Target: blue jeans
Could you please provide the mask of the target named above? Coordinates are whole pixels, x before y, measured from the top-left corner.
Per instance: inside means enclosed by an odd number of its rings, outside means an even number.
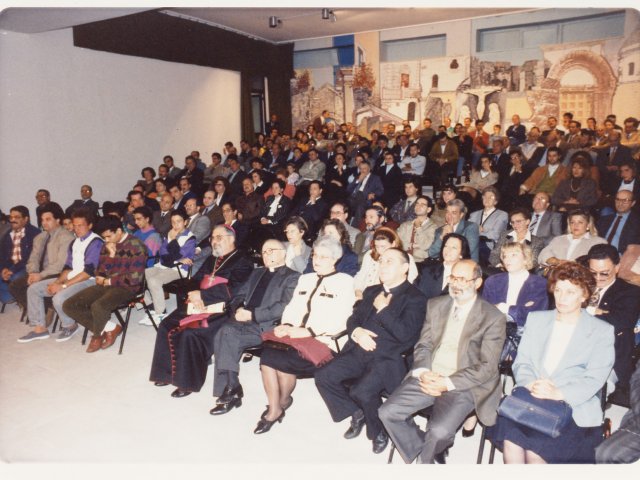
[[[26,274],[26,268],[13,273],[10,278],[6,281],[0,279],[0,303],[8,303],[14,301],[15,299],[9,290],[9,284],[13,281],[25,276]]]

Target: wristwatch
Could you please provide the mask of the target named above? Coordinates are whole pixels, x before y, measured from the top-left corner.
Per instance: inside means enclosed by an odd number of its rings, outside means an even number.
[[[62,286],[63,289],[66,289],[67,288],[67,284],[65,283],[63,283]]]

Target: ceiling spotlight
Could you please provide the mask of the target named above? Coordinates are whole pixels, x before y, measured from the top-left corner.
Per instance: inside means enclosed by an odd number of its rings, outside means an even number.
[[[270,16],[269,19],[269,27],[272,28],[277,28],[278,26],[278,25],[282,24],[282,20],[279,19],[275,16]]]
[[[330,14],[333,13],[327,8],[323,8],[321,12],[322,14],[322,18],[323,20],[327,20],[330,18]]]

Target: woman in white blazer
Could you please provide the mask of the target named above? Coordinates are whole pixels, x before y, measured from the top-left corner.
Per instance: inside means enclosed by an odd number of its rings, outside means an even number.
[[[564,261],[572,261],[581,256],[586,255],[592,246],[598,244],[607,243],[604,238],[599,237],[592,217],[586,210],[578,209],[568,213],[567,224],[567,234],[556,237],[541,251],[538,259],[538,263],[544,266],[554,266],[558,265]]]
[[[595,463],[595,448],[602,439],[602,412],[599,394],[611,372],[615,357],[614,346],[614,331],[611,325],[586,313],[584,309],[595,288],[595,281],[589,270],[574,262],[567,262],[554,269],[549,282],[549,288],[555,296],[556,310],[533,312],[529,314],[515,360],[512,367],[517,386],[525,387],[537,398],[566,401],[572,408],[572,421],[556,439],[499,416],[495,440],[503,445],[505,463]]]
[[[313,245],[313,264],[314,272],[300,276],[291,300],[284,310],[281,324],[274,329],[274,334],[278,337],[289,336],[293,338],[313,337],[335,351],[336,347],[330,337],[346,329],[346,322],[351,314],[355,300],[353,277],[345,273],[336,272],[335,266],[342,255],[343,249],[339,241],[331,237],[320,237]],[[286,410],[292,403],[291,395],[295,387],[298,375],[313,376],[317,367],[312,363],[300,356],[296,350],[279,350],[265,345],[260,362],[262,378],[269,405],[267,410],[260,419],[254,433],[259,434],[268,432],[274,423],[282,421]]]

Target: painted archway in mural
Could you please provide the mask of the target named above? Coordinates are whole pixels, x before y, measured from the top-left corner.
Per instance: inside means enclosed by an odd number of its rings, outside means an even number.
[[[595,80],[592,90],[593,106],[593,113],[595,118],[601,121],[611,112],[613,95],[616,87],[616,78],[610,65],[604,57],[587,50],[576,50],[569,53],[552,66],[543,84],[543,88],[549,88],[558,89],[558,101],[560,93],[559,88],[562,78],[571,71],[577,69],[585,70],[591,74]]]

